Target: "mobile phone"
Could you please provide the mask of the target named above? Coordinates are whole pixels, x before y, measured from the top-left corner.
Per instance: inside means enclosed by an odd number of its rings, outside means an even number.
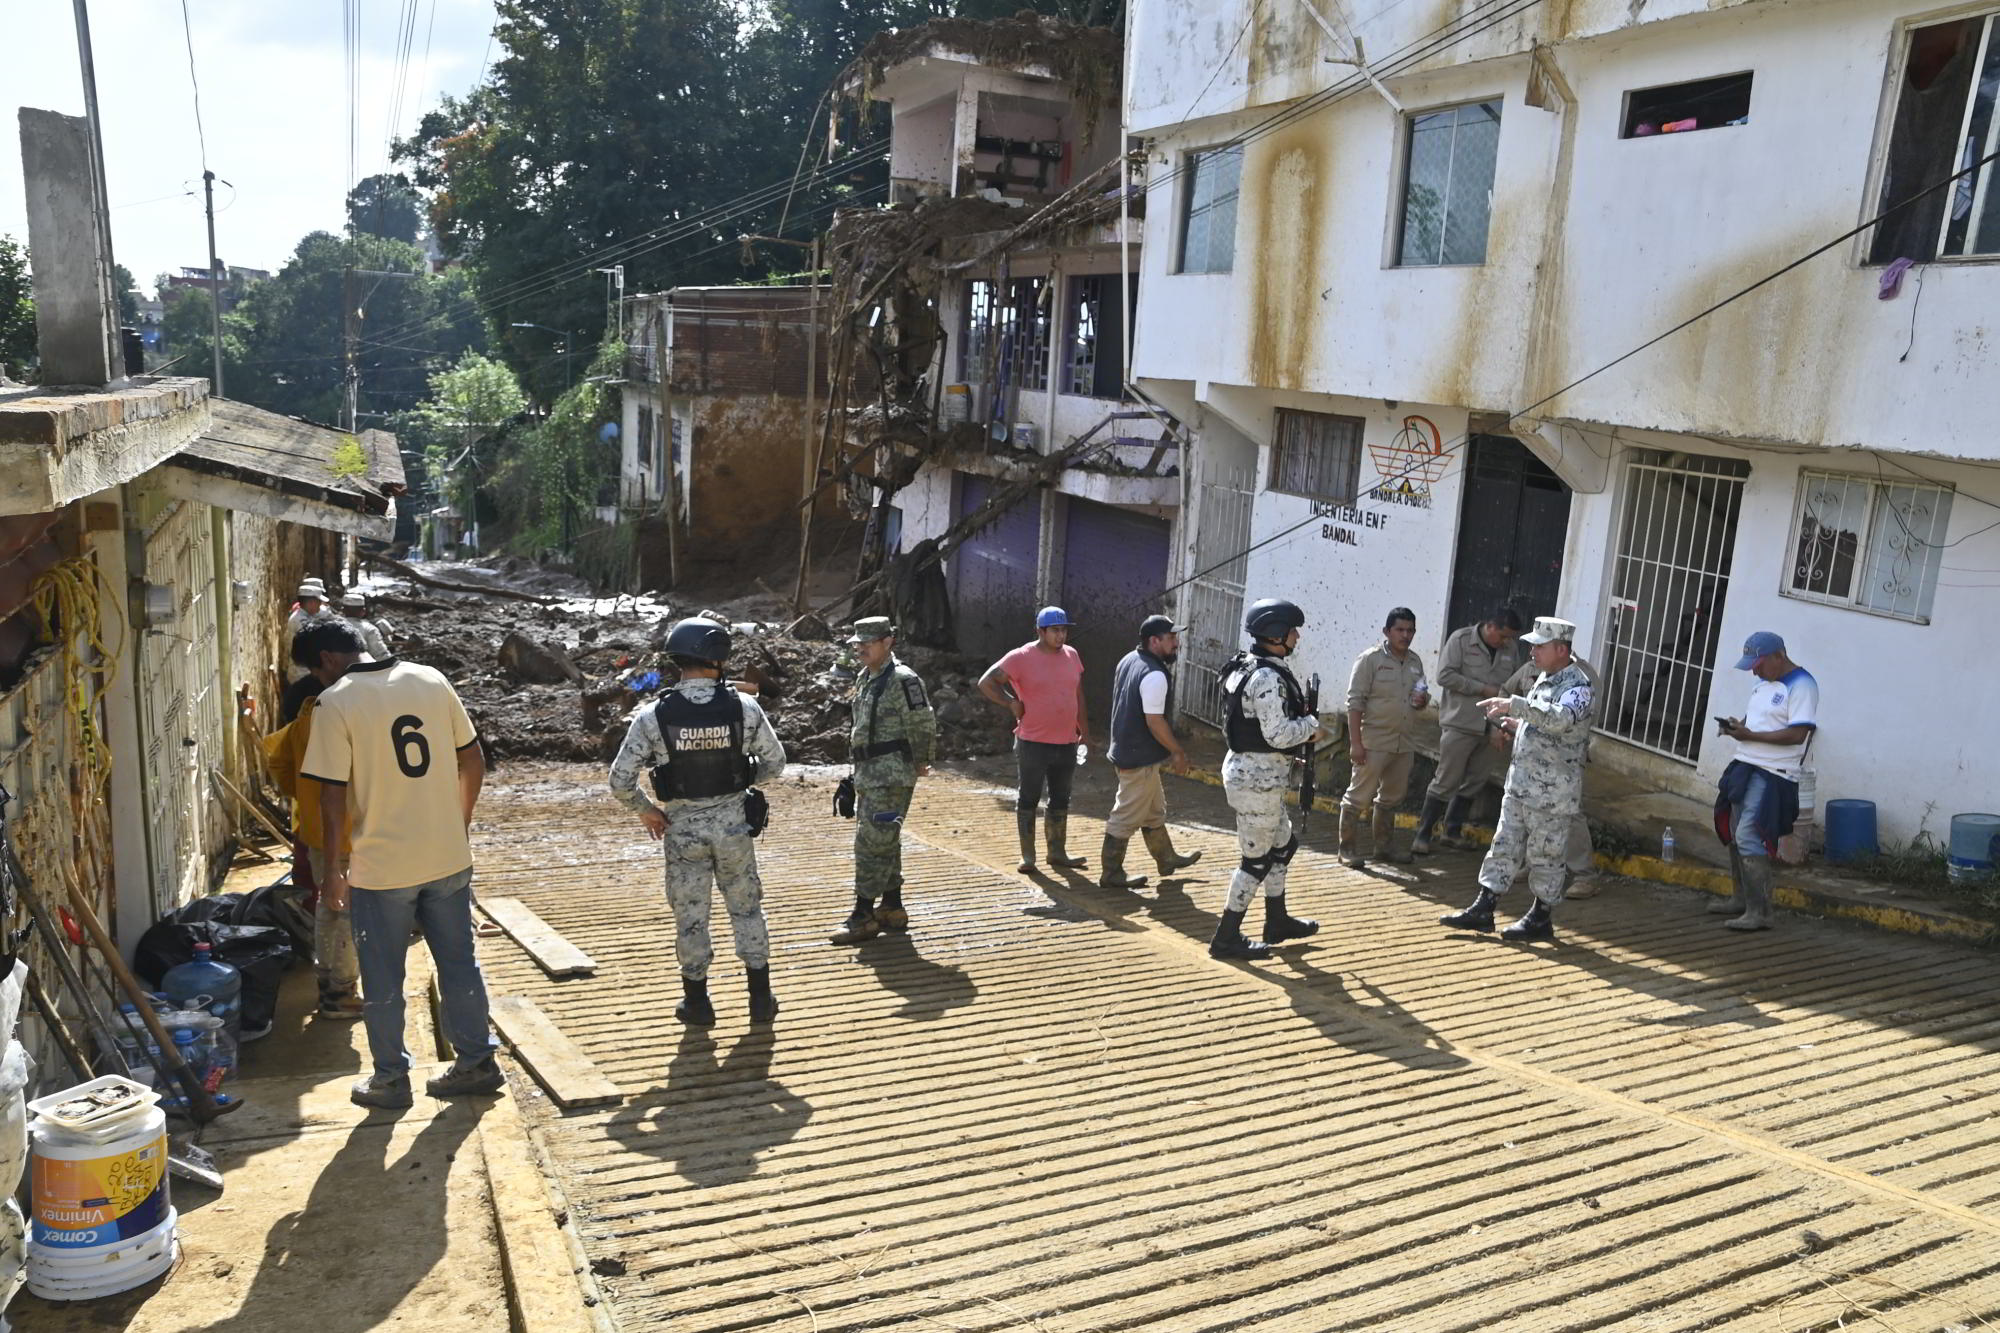
[[[1726,732],[1730,724],[1731,719],[1721,716],[1717,716],[1712,719],[1716,722],[1719,732]]]

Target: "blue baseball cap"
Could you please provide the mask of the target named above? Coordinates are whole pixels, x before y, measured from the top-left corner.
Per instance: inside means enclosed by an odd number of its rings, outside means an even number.
[[[1065,627],[1072,624],[1064,610],[1056,606],[1050,606],[1042,609],[1037,615],[1036,624],[1037,629],[1055,627]]]
[[[1743,655],[1735,666],[1739,670],[1751,670],[1760,658],[1785,651],[1785,643],[1782,637],[1774,632],[1760,631],[1750,635],[1744,644]]]

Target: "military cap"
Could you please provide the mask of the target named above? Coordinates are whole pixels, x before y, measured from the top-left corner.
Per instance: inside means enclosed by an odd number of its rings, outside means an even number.
[[[891,637],[895,634],[895,627],[890,618],[883,616],[861,618],[854,623],[851,635],[846,641],[850,644],[858,644]]]

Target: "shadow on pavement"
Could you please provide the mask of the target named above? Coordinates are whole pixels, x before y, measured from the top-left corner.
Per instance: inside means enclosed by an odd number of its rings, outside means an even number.
[[[706,1028],[684,1027],[663,1085],[627,1102],[606,1123],[606,1133],[628,1148],[673,1164],[679,1175],[693,1185],[707,1187],[740,1182],[754,1176],[761,1154],[794,1138],[812,1116],[812,1105],[769,1076],[777,1034],[761,1028],[738,1038],[725,1056]]]
[[[924,958],[908,933],[888,933],[870,941],[858,950],[854,961],[872,969],[883,986],[903,998],[903,1005],[891,1016],[916,1020],[936,1019],[952,1009],[968,1005],[977,997],[978,986],[964,970]]]

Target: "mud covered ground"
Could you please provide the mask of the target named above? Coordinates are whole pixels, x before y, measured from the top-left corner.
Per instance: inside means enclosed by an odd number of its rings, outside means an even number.
[[[675,620],[703,611],[715,611],[737,630],[729,676],[753,683],[793,761],[813,763],[844,763],[855,660],[838,626],[825,637],[787,634],[790,607],[762,590],[701,589],[668,601],[650,597],[597,598],[576,578],[509,559],[475,562],[429,562],[415,567],[428,578],[459,585],[530,594],[536,601],[422,585],[387,570],[377,570],[365,583],[374,617],[388,623],[397,654],[439,668],[452,680],[498,761],[529,759],[607,761],[614,755],[632,716],[672,684],[676,674],[660,647]],[[979,696],[974,683],[987,663],[910,646],[898,654],[925,678],[940,718],[940,758],[964,758],[1003,752],[1009,745],[1008,715]],[[512,634],[532,645],[515,644],[502,653]]]

